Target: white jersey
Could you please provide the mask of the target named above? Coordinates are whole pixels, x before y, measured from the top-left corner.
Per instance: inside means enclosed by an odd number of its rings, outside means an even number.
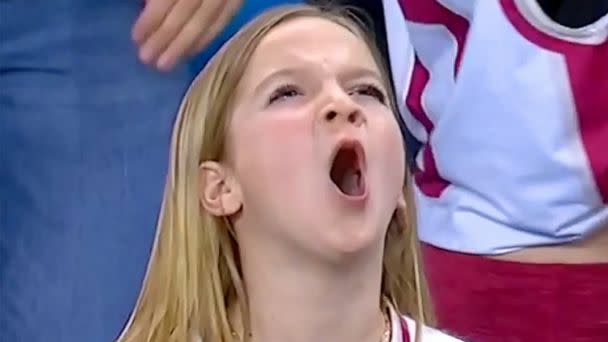
[[[416,342],[416,322],[410,318],[405,316],[399,317],[392,307],[390,307],[391,321],[391,342]],[[463,341],[430,327],[424,326],[421,330],[421,342],[463,342]]]
[[[448,250],[480,254],[495,254],[513,251],[525,247],[579,240],[608,222],[608,15],[586,27],[573,29],[559,25],[546,16],[535,0],[383,0],[391,66],[400,112],[409,131],[423,145],[416,157],[415,189],[419,213],[420,237],[423,241]]]

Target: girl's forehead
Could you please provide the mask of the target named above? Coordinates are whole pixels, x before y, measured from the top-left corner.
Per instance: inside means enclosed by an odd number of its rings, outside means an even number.
[[[242,79],[242,86],[251,87],[261,82],[270,75],[285,70],[322,70],[334,72],[345,69],[367,69],[372,73],[380,74],[378,67],[369,47],[364,39],[342,25],[325,18],[305,17],[290,20],[274,28],[260,41],[249,62]]]
[[[251,64],[264,64],[264,62],[273,62],[272,57],[278,57],[275,59],[317,57],[334,58],[344,58],[343,54],[335,55],[339,51],[350,55],[346,57],[372,57],[365,40],[344,26],[325,18],[315,17],[304,17],[290,20],[281,24],[274,28],[261,40],[252,57]]]

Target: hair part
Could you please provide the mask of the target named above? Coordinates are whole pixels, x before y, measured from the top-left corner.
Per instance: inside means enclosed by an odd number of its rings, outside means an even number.
[[[270,31],[282,23],[298,18],[307,17],[323,18],[343,26],[366,41],[383,73],[387,89],[391,89],[388,74],[379,53],[365,33],[360,21],[349,10],[305,5],[279,7],[264,13],[238,32],[213,58],[189,88],[180,106],[173,133],[170,163],[154,245],[140,296],[128,324],[119,342],[180,342],[193,341],[196,336],[202,337],[203,341],[226,342],[235,340],[229,319],[229,311],[235,304],[240,311],[245,331],[249,331],[247,299],[241,275],[234,231],[227,219],[211,216],[200,208],[198,197],[198,175],[200,163],[209,160],[220,161],[224,154],[226,136],[234,103],[234,92],[257,46]],[[414,204],[410,189],[406,190],[408,207],[397,209],[390,224],[386,238],[383,266],[382,297],[388,298],[398,311],[428,325],[431,317],[427,290],[421,268],[418,239],[416,234]],[[419,323],[416,336],[420,336]]]

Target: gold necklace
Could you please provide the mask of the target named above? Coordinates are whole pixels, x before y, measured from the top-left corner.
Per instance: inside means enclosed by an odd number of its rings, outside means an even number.
[[[387,308],[383,308],[384,329],[382,334],[381,337],[380,342],[390,342],[392,335],[392,327],[389,313]],[[235,331],[231,331],[231,335],[235,338],[240,341],[243,341],[240,337]],[[253,337],[251,333],[248,334],[249,338]]]

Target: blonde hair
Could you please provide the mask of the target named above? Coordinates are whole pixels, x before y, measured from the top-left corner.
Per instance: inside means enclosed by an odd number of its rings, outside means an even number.
[[[239,268],[234,232],[226,219],[211,216],[200,208],[198,198],[199,165],[205,160],[222,160],[226,134],[234,99],[234,91],[255,49],[270,30],[289,20],[304,17],[319,17],[341,25],[366,41],[376,58],[377,65],[382,66],[381,58],[359,22],[348,12],[303,5],[276,8],[264,13],[244,28],[223,47],[194,82],[183,99],[173,133],[171,161],[158,226],[156,239],[149,267],[140,297],[127,328],[120,340],[124,342],[189,342],[197,334],[206,342],[226,342],[235,340],[228,317],[229,307],[238,303],[244,326],[248,326],[246,295]],[[419,333],[421,323],[429,323],[430,315],[427,291],[421,270],[411,191],[407,191],[408,209],[398,209],[393,218],[386,237],[383,267],[382,296],[389,299],[398,311],[417,320]],[[390,88],[386,71],[383,67],[385,83]]]

